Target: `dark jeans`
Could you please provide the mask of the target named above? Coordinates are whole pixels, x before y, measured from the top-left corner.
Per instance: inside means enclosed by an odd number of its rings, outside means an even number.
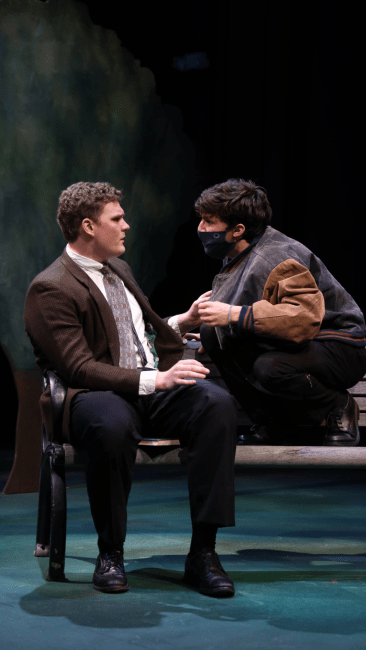
[[[210,523],[219,527],[235,525],[234,514],[234,464],[237,432],[236,407],[232,396],[226,391],[204,380],[197,380],[196,385],[178,387],[171,391],[164,391],[135,399],[125,398],[111,391],[96,391],[77,394],[72,402],[71,413],[71,442],[77,447],[83,447],[87,450],[86,480],[92,515],[99,538],[99,545],[119,547],[125,541],[127,518],[127,503],[132,481],[134,463],[138,444],[142,436],[180,440],[181,445],[188,447],[188,489],[192,523]]]
[[[248,337],[247,342],[241,343],[228,341],[222,350],[218,345],[206,350],[218,368],[228,387],[253,422],[263,422],[268,416],[293,423],[321,424],[331,410],[339,405],[346,396],[346,389],[360,381],[366,372],[366,348],[359,348],[336,341],[311,341],[302,347],[285,350],[267,351],[257,345],[253,337]]]

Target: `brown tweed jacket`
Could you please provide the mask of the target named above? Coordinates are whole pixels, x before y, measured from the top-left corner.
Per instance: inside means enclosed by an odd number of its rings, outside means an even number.
[[[121,394],[138,395],[140,370],[119,368],[119,338],[114,316],[103,294],[89,277],[65,252],[33,280],[27,292],[24,317],[25,329],[31,341],[37,364],[43,371],[54,369],[69,386],[67,394],[63,425],[64,434],[67,438],[71,400],[77,392],[91,390],[111,390]],[[181,359],[184,347],[181,339],[167,323],[154,313],[148,301],[136,282],[128,264],[117,258],[111,258],[109,263],[114,272],[120,277],[139,302],[146,320],[151,323],[157,334],[155,345],[159,359],[159,370],[165,371]],[[48,390],[42,394],[40,402],[43,421],[48,429],[50,422],[50,396]]]

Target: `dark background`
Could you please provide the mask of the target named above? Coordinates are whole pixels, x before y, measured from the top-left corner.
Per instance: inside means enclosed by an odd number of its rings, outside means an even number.
[[[182,110],[184,130],[196,147],[202,188],[232,177],[250,178],[267,189],[273,212],[272,225],[305,244],[317,254],[365,312],[366,306],[363,278],[365,234],[361,169],[364,148],[361,91],[364,77],[361,26],[362,22],[355,3],[340,1],[294,2],[290,0],[208,1],[177,3],[119,3],[109,0],[98,3],[84,0],[94,23],[116,30],[123,46],[155,74],[157,93],[164,103],[178,106]],[[213,276],[220,268],[220,263],[205,256],[196,234],[197,219],[192,208],[185,224],[178,228],[167,270],[167,278],[157,286],[150,297],[153,307],[162,317],[186,310],[196,297],[210,288]],[[0,442],[3,449],[13,448],[17,404],[14,387],[9,380],[3,393],[4,404],[14,424]],[[175,60],[196,52],[205,53],[209,64],[206,68],[180,70],[173,66]]]
[[[193,3],[151,3],[145,6],[124,5],[118,20],[114,2],[88,3],[93,21],[116,30],[122,45],[154,72],[157,90],[163,101],[181,107],[184,120],[184,129],[203,156],[202,188],[231,177],[251,178],[266,188],[273,210],[273,225],[312,249],[365,310],[366,302],[363,289],[364,227],[363,195],[361,187],[362,126],[361,81],[363,77],[361,21],[353,3],[322,0],[316,2],[270,1],[200,1]],[[192,211],[190,218],[177,232],[167,280],[156,288],[151,299],[157,311],[163,316],[180,311],[202,292],[210,288],[212,277],[220,265],[206,257],[195,234],[197,219]],[[179,71],[172,66],[174,59],[195,52],[206,52],[209,64],[207,69]]]

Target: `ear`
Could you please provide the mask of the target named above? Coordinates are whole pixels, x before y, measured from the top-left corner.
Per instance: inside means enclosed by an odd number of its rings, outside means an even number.
[[[235,239],[238,240],[242,238],[245,231],[245,227],[243,224],[239,223],[234,228],[232,234]]]
[[[85,218],[81,223],[81,231],[80,229],[81,234],[86,234],[90,236],[94,237],[94,223],[91,219],[87,218]]]

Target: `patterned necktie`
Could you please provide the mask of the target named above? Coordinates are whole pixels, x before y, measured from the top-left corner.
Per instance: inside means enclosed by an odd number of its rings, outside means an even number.
[[[136,345],[141,358],[143,367],[147,364],[147,360],[145,352],[136,332],[132,317],[130,306],[122,280],[105,264],[101,270],[102,274],[108,302],[111,308],[115,319],[119,337],[120,347],[120,351],[119,366],[128,369],[137,369],[135,346]]]

